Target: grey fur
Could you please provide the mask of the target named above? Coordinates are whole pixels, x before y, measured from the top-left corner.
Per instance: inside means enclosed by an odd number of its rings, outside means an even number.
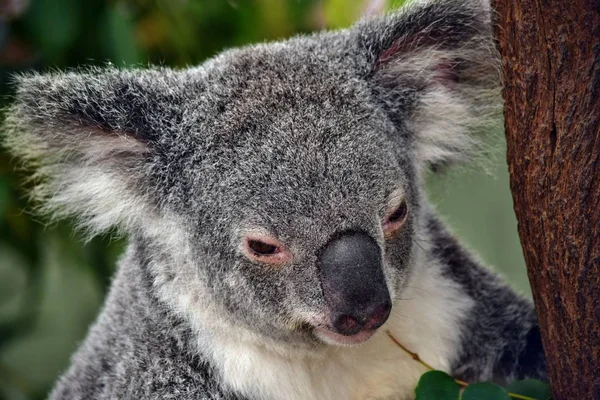
[[[476,262],[439,223],[422,192],[422,175],[427,166],[462,160],[477,141],[468,133],[484,128],[499,109],[497,60],[492,43],[488,12],[478,1],[450,0],[411,6],[402,12],[362,22],[351,29],[292,38],[287,41],[226,51],[196,68],[181,70],[162,69],[122,70],[111,67],[41,75],[33,74],[17,77],[17,97],[8,114],[4,138],[11,151],[36,169],[37,196],[56,217],[75,216],[92,235],[116,226],[129,236],[130,244],[100,316],[51,396],[55,399],[163,398],[206,399],[267,398],[268,388],[249,392],[231,383],[217,357],[228,349],[219,347],[223,338],[260,346],[265,351],[297,357],[322,353],[327,346],[314,336],[305,316],[325,312],[317,261],[318,251],[331,237],[344,231],[359,230],[374,238],[383,251],[385,275],[394,299],[399,299],[418,268],[460,289],[469,313],[455,318],[460,341],[451,351],[451,371],[465,378],[503,381],[527,376],[545,378],[545,364],[533,307]],[[290,247],[294,261],[276,270],[246,259],[240,251],[241,237],[252,231],[268,232]],[[400,236],[384,240],[381,225],[390,196],[400,190],[409,205],[409,218]],[[420,265],[415,238],[432,243]],[[411,393],[398,392],[392,398],[407,398]]]

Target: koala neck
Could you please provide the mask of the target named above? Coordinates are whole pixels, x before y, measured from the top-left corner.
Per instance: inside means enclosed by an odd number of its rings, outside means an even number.
[[[100,324],[105,323],[118,337],[119,331],[128,330],[148,338],[135,344],[152,346],[158,343],[174,343],[171,352],[191,357],[196,354],[195,345],[191,339],[193,333],[191,328],[182,317],[173,312],[167,305],[162,302],[156,292],[154,279],[149,268],[149,257],[145,247],[135,240],[131,240],[126,252],[120,261],[118,270],[99,321]]]

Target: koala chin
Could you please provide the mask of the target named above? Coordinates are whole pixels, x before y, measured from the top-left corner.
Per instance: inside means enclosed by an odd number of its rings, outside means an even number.
[[[545,360],[533,304],[513,291],[463,247],[438,218],[423,189],[427,170],[469,159],[484,134],[499,124],[501,105],[498,59],[492,38],[489,7],[479,0],[435,0],[414,3],[395,13],[361,21],[349,29],[296,37],[288,40],[228,50],[192,69],[121,69],[110,67],[17,76],[15,101],[8,111],[2,135],[6,148],[34,169],[39,185],[34,192],[52,217],[74,217],[90,236],[116,228],[130,239],[101,313],[52,392],[51,399],[245,399],[249,400],[410,399],[424,367],[396,347],[387,332],[436,368],[466,381],[485,380],[501,383],[524,377],[546,379]]]

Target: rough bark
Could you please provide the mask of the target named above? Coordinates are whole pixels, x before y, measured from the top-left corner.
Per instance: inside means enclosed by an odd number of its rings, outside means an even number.
[[[521,241],[542,331],[543,342],[548,360],[549,375],[555,400],[600,399],[600,0],[495,0],[498,21],[497,34],[503,63],[506,134],[511,185]]]

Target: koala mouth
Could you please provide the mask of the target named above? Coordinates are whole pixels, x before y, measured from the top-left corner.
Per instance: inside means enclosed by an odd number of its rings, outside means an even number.
[[[319,340],[326,344],[335,345],[354,345],[362,343],[370,339],[387,320],[391,310],[389,306],[386,305],[378,308],[369,319],[361,323],[354,319],[346,315],[339,316],[335,318],[329,323],[325,322],[328,318],[323,315],[319,318],[313,318],[309,319],[308,326],[312,327],[312,334]]]
[[[323,342],[327,344],[334,345],[340,345],[345,346],[356,345],[365,342],[373,336],[377,331],[377,329],[363,329],[357,333],[350,335],[345,335],[338,333],[336,333],[326,328],[320,327],[315,327],[313,330],[313,335]]]

